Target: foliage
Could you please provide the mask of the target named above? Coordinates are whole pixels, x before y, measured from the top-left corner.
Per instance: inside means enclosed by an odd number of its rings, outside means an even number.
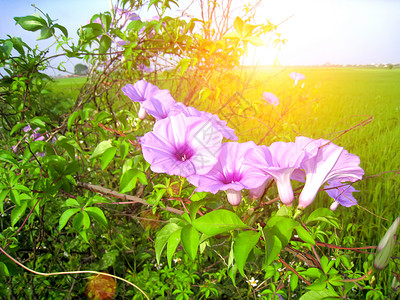
[[[24,30],[40,33],[38,39],[55,39],[58,51],[67,57],[81,58],[92,70],[76,97],[63,99],[55,98],[51,78],[44,73],[52,58],[47,52],[28,45],[19,38],[10,36],[0,41],[0,66],[2,70],[0,85],[1,133],[0,174],[1,250],[10,254],[16,261],[4,255],[0,256],[0,295],[4,298],[28,298],[55,299],[81,297],[84,293],[91,299],[112,297],[144,299],[144,295],[136,289],[103,275],[92,276],[87,282],[82,277],[62,275],[46,277],[32,274],[17,266],[17,261],[36,271],[50,273],[86,270],[108,272],[135,284],[151,299],[229,298],[236,299],[259,296],[263,299],[289,298],[310,299],[334,298],[373,299],[398,296],[396,260],[389,260],[395,248],[396,222],[384,239],[387,245],[379,248],[376,263],[388,263],[388,267],[380,273],[373,271],[374,257],[365,242],[354,238],[360,230],[357,223],[348,225],[333,212],[325,208],[298,210],[294,207],[279,206],[276,188],[271,183],[262,197],[255,199],[244,193],[240,206],[231,206],[223,193],[194,192],[195,187],[179,176],[154,173],[143,156],[139,138],[153,129],[154,118],[138,119],[139,106],[120,93],[123,85],[144,79],[170,91],[174,98],[189,106],[216,113],[235,129],[241,141],[254,140],[259,144],[280,140],[292,140],[302,125],[295,111],[302,109],[311,115],[315,107],[313,92],[300,88],[300,83],[291,85],[278,107],[266,106],[260,97],[266,86],[253,70],[240,65],[249,43],[260,47],[264,34],[276,37],[274,44],[283,43],[275,33],[278,27],[269,22],[253,25],[257,6],[245,7],[242,14],[233,18],[230,12],[233,1],[200,1],[197,9],[202,17],[168,15],[181,4],[174,0],[118,1],[112,11],[95,15],[79,31],[79,40],[76,44],[69,40],[67,29],[44,13],[14,18]],[[155,18],[144,21],[133,13],[143,7],[158,12]],[[51,104],[61,100],[69,103],[55,109]]]
[[[74,73],[78,75],[87,75],[89,71],[88,66],[87,66],[83,64],[76,64],[74,67]]]

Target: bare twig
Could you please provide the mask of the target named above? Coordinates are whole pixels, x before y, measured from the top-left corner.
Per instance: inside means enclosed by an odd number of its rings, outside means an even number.
[[[79,187],[83,188],[106,195],[125,200],[130,202],[127,202],[123,203],[119,202],[119,204],[126,204],[139,203],[147,206],[151,206],[151,204],[147,203],[144,199],[134,196],[130,195],[122,194],[110,189],[105,188],[101,186],[86,183],[80,182],[77,183],[78,187]],[[182,215],[184,212],[180,210],[170,207],[158,207],[161,209],[180,215]],[[109,203],[103,203],[106,204],[111,204]]]

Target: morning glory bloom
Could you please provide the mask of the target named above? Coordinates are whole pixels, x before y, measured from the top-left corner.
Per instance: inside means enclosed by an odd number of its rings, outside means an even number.
[[[210,122],[216,129],[222,133],[224,137],[233,141],[237,141],[238,137],[235,134],[233,129],[227,126],[227,122],[223,120],[220,120],[218,116],[207,112],[197,110],[196,108],[187,106],[180,102],[177,102],[174,107],[171,107],[170,111],[170,115],[179,114],[177,113],[182,113],[187,116],[194,116],[201,117],[206,120]]]
[[[263,94],[263,98],[266,103],[267,105],[267,103],[271,105],[275,106],[279,105],[279,99],[273,94],[269,92],[264,92]]]
[[[138,114],[140,119],[144,119],[146,117],[147,113],[143,107],[143,103],[147,100],[154,98],[159,99],[157,100],[169,102],[173,99],[168,90],[161,90],[156,86],[143,80],[140,80],[133,85],[131,84],[126,84],[122,89],[125,95],[129,97],[133,102],[140,102],[141,106]]]
[[[38,133],[39,127],[33,130],[32,129],[30,125],[28,125],[23,128],[24,133],[25,132],[33,131],[29,137],[30,140],[37,141],[43,141],[45,138],[46,137],[42,134]]]
[[[116,8],[116,10],[117,14],[121,16],[120,23],[121,21],[121,27],[124,27],[125,25],[128,21],[133,21],[140,20],[140,16],[134,12],[129,10],[118,8]]]
[[[297,84],[299,80],[303,80],[305,79],[305,75],[304,75],[300,73],[294,72],[290,73],[289,75],[294,81],[294,85],[298,85]]]
[[[270,180],[271,179],[267,179],[260,187],[251,189],[249,190],[249,194],[252,200],[257,199],[261,197],[264,193],[266,187]]]
[[[280,199],[285,205],[290,206],[294,199],[294,195],[291,183],[291,179],[301,180],[302,174],[300,167],[302,161],[305,155],[305,152],[298,148],[295,143],[275,142],[268,147],[266,146],[259,146],[249,151],[248,154],[249,158],[248,163],[256,169],[258,174],[274,178],[278,189]]]
[[[152,72],[151,68],[148,67],[142,63],[141,62],[138,68],[138,70],[142,71],[143,72]]]
[[[206,191],[215,194],[219,191],[223,190],[227,191],[227,194],[229,203],[235,206],[240,204],[241,200],[241,190],[246,189],[252,189],[260,187],[265,181],[265,177],[253,176],[254,168],[245,163],[247,158],[247,151],[258,146],[254,142],[250,141],[245,143],[229,142],[222,144],[220,153],[218,157],[218,161],[212,169],[206,175],[197,175],[189,176],[188,181],[197,187],[195,191]]]
[[[306,154],[300,167],[306,172],[306,182],[299,198],[299,208],[304,208],[310,205],[313,201],[318,191],[322,184],[328,181],[336,180],[342,182],[348,181],[353,182],[361,180],[364,173],[363,169],[359,167],[360,160],[357,155],[351,154],[343,148],[336,145],[326,140],[321,139],[317,140],[313,140],[305,137],[297,137],[295,143],[306,152]]]
[[[198,117],[187,117],[182,114],[156,121],[152,132],[148,132],[140,139],[143,155],[146,161],[150,163],[152,171],[159,173],[166,173],[170,175],[177,175],[185,177],[196,174],[205,174],[211,170],[217,162],[217,158],[220,150],[222,138],[222,134],[218,131],[209,123]]]
[[[161,101],[155,98],[151,98],[143,102],[142,107],[149,114],[153,116],[156,120],[160,120],[165,118],[169,115],[171,108],[176,104],[175,100],[171,97],[166,97]]]
[[[122,39],[116,39],[115,42],[116,45],[122,47],[126,45],[128,43]],[[114,43],[114,41],[111,42]]]
[[[334,201],[331,206],[330,209],[334,211],[339,205],[339,204],[346,207],[350,207],[357,204],[357,200],[353,197],[352,193],[355,192],[360,192],[357,190],[349,184],[343,184],[339,181],[331,181],[323,188],[325,188],[327,193],[330,197],[334,199]]]

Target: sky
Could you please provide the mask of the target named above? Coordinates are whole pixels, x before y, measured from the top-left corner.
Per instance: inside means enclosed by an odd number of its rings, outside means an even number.
[[[281,65],[319,65],[327,63],[336,64],[371,64],[400,63],[400,0],[264,0],[257,10],[256,22],[263,23],[267,18],[276,24],[282,23],[277,27],[281,37],[287,39],[287,43],[279,50],[271,46],[267,47],[251,48],[245,63],[267,65],[272,64],[278,60]],[[30,45],[39,44],[42,49],[50,45],[50,41],[41,41],[37,42],[38,32],[33,33],[25,31],[19,26],[15,26],[14,16],[23,16],[37,12],[30,4],[34,4],[61,24],[66,27],[72,36],[81,25],[85,25],[93,14],[105,11],[110,9],[110,0],[0,0],[0,38],[5,38],[7,34],[21,37]],[[151,17],[147,11],[141,11],[140,16],[147,15],[144,19]],[[238,2],[247,2],[243,0],[234,0]],[[190,0],[183,0],[185,4]]]

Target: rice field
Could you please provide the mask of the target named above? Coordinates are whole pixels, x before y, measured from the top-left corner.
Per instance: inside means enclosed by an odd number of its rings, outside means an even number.
[[[362,167],[365,171],[365,179],[353,186],[361,192],[355,194],[360,206],[350,208],[338,207],[337,215],[343,217],[343,226],[352,223],[360,225],[356,237],[371,245],[377,244],[385,230],[400,213],[400,174],[392,171],[400,170],[400,69],[368,68],[304,68],[280,70],[271,68],[263,70],[257,77],[268,81],[268,91],[275,93],[278,98],[284,97],[293,81],[288,74],[293,71],[305,74],[304,86],[299,88],[315,97],[316,101],[311,104],[313,110],[311,114],[297,114],[296,118],[299,123],[298,132],[302,135],[317,139],[322,138],[330,140],[360,157]],[[321,193],[315,206],[329,207],[328,197]],[[386,218],[388,222],[378,217]]]

